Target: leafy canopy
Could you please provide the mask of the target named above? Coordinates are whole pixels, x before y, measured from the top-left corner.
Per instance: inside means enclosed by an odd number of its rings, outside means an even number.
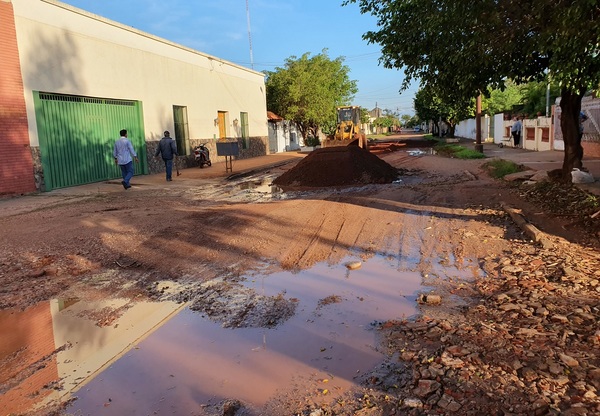
[[[474,104],[473,100],[452,99],[439,94],[427,84],[419,89],[415,96],[414,103],[415,110],[418,116],[422,120],[432,120],[437,122],[440,119],[450,126],[453,132],[453,127],[460,121],[472,116],[474,112]]]
[[[519,83],[545,80],[548,74],[561,88],[561,127],[565,143],[565,157],[562,173],[570,175],[571,168],[582,166],[583,149],[578,131],[578,121],[582,98],[586,91],[600,86],[600,6],[596,0],[348,0],[342,4],[358,3],[362,13],[371,13],[377,20],[378,30],[366,32],[363,36],[367,41],[381,45],[382,55],[380,60],[385,67],[403,69],[405,76],[403,89],[414,79],[431,88],[446,102],[450,99],[470,100],[489,88],[501,88],[507,78]]]
[[[376,17],[379,30],[366,32],[362,37],[370,43],[379,43],[382,47],[381,62],[385,67],[403,69],[405,76],[403,88],[407,88],[411,81],[415,80],[437,89],[441,95],[449,93],[467,100],[490,88],[502,88],[506,78],[512,79],[519,83],[544,79],[549,69],[555,82],[574,92],[600,84],[600,8],[596,0],[416,0],[347,0],[343,4],[358,3],[362,13],[369,13]]]
[[[336,107],[349,104],[358,90],[355,81],[349,79],[350,68],[344,64],[344,57],[330,59],[325,48],[322,53],[312,56],[307,52],[299,58],[292,56],[285,61],[284,67],[278,67],[273,71],[266,71],[266,86],[267,108],[288,120],[294,121],[299,127],[304,137],[318,137],[319,130],[328,131],[335,127],[336,119]]]

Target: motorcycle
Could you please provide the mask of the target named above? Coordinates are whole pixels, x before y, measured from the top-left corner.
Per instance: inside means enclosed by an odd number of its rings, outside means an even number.
[[[196,163],[198,164],[200,168],[203,168],[205,164],[206,165],[210,167],[212,164],[210,158],[210,154],[209,150],[206,146],[205,144],[200,144],[194,148],[194,155]]]

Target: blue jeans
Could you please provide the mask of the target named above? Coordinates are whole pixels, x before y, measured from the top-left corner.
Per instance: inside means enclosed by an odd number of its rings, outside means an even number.
[[[129,187],[131,178],[134,176],[134,164],[132,160],[128,163],[123,165],[119,165],[121,169],[122,173],[123,180],[125,183],[127,187]]]
[[[167,180],[171,180],[172,176],[173,160],[174,159],[163,159],[165,164],[166,172],[166,178]]]

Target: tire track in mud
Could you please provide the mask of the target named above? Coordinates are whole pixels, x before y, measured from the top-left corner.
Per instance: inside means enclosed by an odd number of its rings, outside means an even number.
[[[456,238],[466,226],[464,217],[469,217],[468,213],[463,210],[436,206],[430,206],[425,204],[400,202],[383,198],[374,198],[353,197],[344,199],[345,202],[367,206],[372,209],[378,209],[377,213],[369,213],[373,217],[382,222],[388,221],[384,231],[384,239],[380,234],[378,238],[378,253],[385,256],[397,257],[397,270],[420,272],[423,276],[442,267],[461,267],[460,259],[464,250],[461,237],[458,241],[459,247],[455,247]],[[365,221],[353,243],[358,246],[371,236],[369,232],[377,228],[371,227],[366,227],[367,221]]]
[[[320,261],[328,261],[332,263],[339,261],[351,251],[360,237],[360,231],[354,231],[363,229],[350,224],[354,223],[355,217],[348,215],[345,204],[327,201],[323,203],[328,208],[331,204],[333,208],[322,214],[319,221],[310,221],[302,230],[302,234],[305,232],[311,236],[307,239],[296,239],[294,245],[289,249],[281,263],[284,269],[296,268],[303,269],[311,266]]]

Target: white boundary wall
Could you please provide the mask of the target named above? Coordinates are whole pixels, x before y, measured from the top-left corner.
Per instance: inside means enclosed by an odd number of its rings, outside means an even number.
[[[241,111],[248,113],[249,137],[268,137],[264,74],[188,48],[53,0],[12,0],[27,110],[31,145],[39,146],[32,91],[142,101],[146,140],[158,140],[165,129],[173,131],[173,105],[187,107],[189,134],[191,139],[211,139],[219,136],[219,127],[215,120],[219,111],[226,112],[226,130],[228,138],[238,136],[233,121],[240,118]]]

